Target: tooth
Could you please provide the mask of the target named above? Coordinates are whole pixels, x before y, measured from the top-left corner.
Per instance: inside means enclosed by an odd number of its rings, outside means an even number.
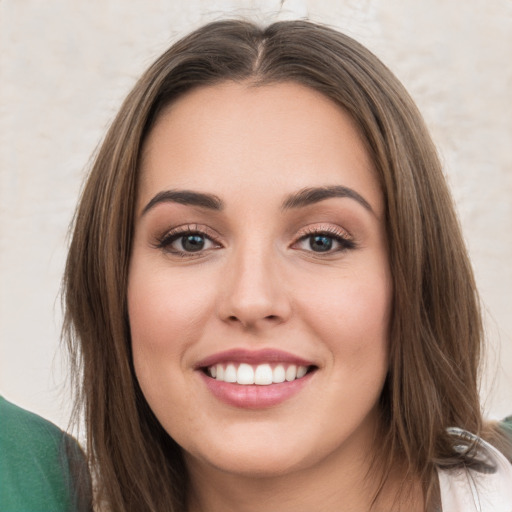
[[[297,375],[297,368],[295,365],[291,365],[286,369],[286,373],[285,375],[286,381],[292,381],[296,379]]]
[[[272,384],[272,370],[269,364],[257,365],[254,378],[254,383],[258,385],[267,385]]]
[[[273,383],[281,383],[285,381],[285,371],[283,365],[277,365],[274,369],[272,379]]]
[[[297,370],[297,378],[301,378],[304,377],[307,372],[307,367],[303,366],[299,366]]]
[[[253,384],[260,385],[268,385],[274,383],[281,383],[285,381],[291,382],[306,375],[308,368],[307,366],[290,365],[286,367],[282,364],[275,365],[274,369],[268,364],[261,364],[255,367],[245,363],[241,363],[237,368],[232,362],[226,366],[220,363],[207,368],[208,375],[217,380],[229,383],[237,383],[243,385],[249,385]]]
[[[224,373],[224,381],[230,383],[235,383],[237,379],[237,374],[235,366],[232,364],[228,364]]]
[[[245,385],[254,384],[254,372],[253,367],[247,364],[243,363],[238,367],[236,380],[238,384],[243,384]]]

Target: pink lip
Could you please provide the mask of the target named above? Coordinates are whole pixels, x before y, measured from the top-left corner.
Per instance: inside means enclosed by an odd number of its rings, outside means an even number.
[[[238,408],[251,409],[264,409],[279,405],[299,392],[311,379],[314,373],[308,373],[303,377],[290,382],[285,382],[277,384],[263,385],[243,385],[218,381],[208,376],[203,372],[199,372],[200,375],[210,392],[218,399],[227,404]]]
[[[217,353],[207,357],[199,362],[195,366],[196,369],[205,368],[220,363],[230,362],[251,364],[274,363],[279,363],[294,364],[298,366],[312,366],[314,363],[280,350],[270,349],[265,349],[254,351],[243,349],[233,349]]]
[[[207,375],[204,369],[216,364],[229,362],[253,364],[272,363],[294,364],[298,366],[314,366],[313,362],[279,350],[271,349],[263,349],[255,351],[244,349],[231,349],[206,357],[195,365],[196,369],[209,391],[218,399],[227,404],[238,408],[253,409],[262,409],[276,406],[295,395],[308,383],[315,372],[310,372],[303,377],[290,382],[266,385],[242,385],[235,383],[228,383],[214,379]]]

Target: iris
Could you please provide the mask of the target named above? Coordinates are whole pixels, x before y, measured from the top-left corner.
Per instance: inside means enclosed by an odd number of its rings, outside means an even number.
[[[183,249],[188,252],[196,252],[202,250],[205,244],[205,238],[198,234],[189,234],[188,236],[183,236],[181,241]]]
[[[332,247],[333,243],[333,239],[328,236],[319,234],[321,235],[315,235],[310,238],[310,246],[313,251],[320,252],[324,252],[329,251]]]

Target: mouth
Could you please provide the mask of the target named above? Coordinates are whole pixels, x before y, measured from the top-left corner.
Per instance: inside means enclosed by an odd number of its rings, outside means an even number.
[[[218,363],[201,369],[207,376],[218,381],[248,386],[247,385],[265,386],[290,382],[303,378],[308,374],[316,370],[317,367],[313,365],[301,365],[286,363],[277,363],[267,362],[259,364],[254,364],[232,362]]]
[[[195,368],[209,391],[219,400],[231,406],[244,409],[265,409],[276,406],[290,399],[301,391],[312,379],[319,367],[312,362],[288,353],[279,350],[267,349],[252,351],[241,349],[235,349],[210,356],[200,362]]]

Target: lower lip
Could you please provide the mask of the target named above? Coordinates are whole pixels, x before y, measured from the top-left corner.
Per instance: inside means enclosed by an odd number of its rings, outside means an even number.
[[[228,383],[214,379],[199,371],[200,374],[209,390],[216,398],[229,405],[240,408],[251,409],[262,409],[277,406],[297,394],[310,380],[314,372],[310,372],[303,377],[290,382],[266,385],[242,385],[234,383]]]

